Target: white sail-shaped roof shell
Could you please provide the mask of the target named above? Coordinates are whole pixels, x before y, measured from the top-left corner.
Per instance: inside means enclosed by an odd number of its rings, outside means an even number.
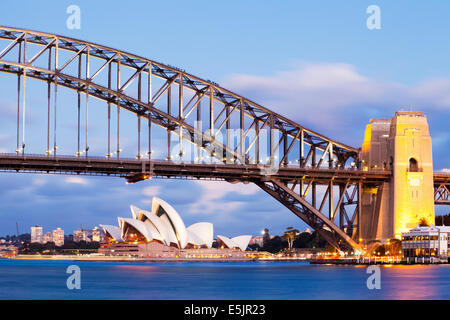
[[[187,244],[191,244],[197,246],[202,246],[207,244],[198,236],[198,235],[193,232],[189,230],[187,230],[187,234],[188,236],[187,240]]]
[[[218,235],[217,238],[225,244],[225,246],[231,249],[235,248],[239,248],[240,250],[245,251],[251,238],[252,237],[248,235],[244,235],[236,237],[230,239],[230,238],[224,236]]]
[[[114,241],[122,241],[121,233],[121,229],[119,227],[111,225],[100,225],[102,228],[105,234],[109,235]]]
[[[130,207],[133,219],[136,219],[136,221],[139,217],[139,211],[142,210],[137,207],[133,205],[130,205]]]
[[[165,239],[161,234],[149,220],[145,220],[147,221],[144,221],[144,224],[147,229],[147,233],[148,231],[150,233],[153,240],[157,240],[162,242],[165,243]]]
[[[170,225],[168,225],[162,220],[154,214],[144,210],[140,210],[139,213],[139,220],[144,221],[145,219],[145,223],[151,223],[158,232],[160,235],[162,240],[166,245],[170,245],[170,243],[172,243],[178,245],[178,241],[174,232]]]
[[[219,235],[217,235],[218,240],[220,240],[226,247],[231,249],[236,248],[238,248],[238,246],[234,241],[229,238],[225,236]]]
[[[199,238],[201,243],[196,245],[205,245],[209,248],[213,247],[212,246],[213,240],[213,225],[212,223],[204,222],[200,222],[191,225],[187,228],[188,236],[188,237],[193,235],[197,238]],[[189,243],[189,238],[188,241]]]
[[[152,241],[153,239],[152,233],[143,222],[135,219],[129,218],[119,218],[121,227],[121,233],[122,239],[124,239],[126,227],[127,224],[131,225],[134,228],[143,236],[145,237],[148,242]]]
[[[251,235],[240,235],[242,236],[238,236],[231,239],[234,243],[236,243],[241,250],[244,251],[246,250],[250,241],[252,237]]]
[[[157,197],[153,197],[152,202],[152,214],[154,214],[173,230],[178,240],[179,246],[181,248],[185,248],[187,243],[187,231],[185,226],[181,218],[173,207],[163,200]],[[159,207],[161,207],[165,213],[158,217]]]

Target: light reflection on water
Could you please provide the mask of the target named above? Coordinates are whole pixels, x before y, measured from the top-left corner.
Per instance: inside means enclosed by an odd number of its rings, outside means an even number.
[[[409,266],[401,265],[399,266],[395,266],[388,272],[388,281],[385,282],[388,287],[393,289],[389,291],[391,299],[401,299],[405,300],[418,299],[449,299],[450,282],[449,284],[450,269],[448,265],[433,266],[429,265],[411,265]]]
[[[450,299],[450,265],[420,265],[410,266],[394,265],[381,267],[381,290],[368,290],[366,284],[368,276],[365,266],[310,265],[305,262],[224,262],[154,263],[98,262],[0,260],[0,299]],[[67,290],[66,285],[66,267],[73,264],[81,266],[81,290]]]
[[[133,272],[149,272],[154,271],[159,269],[159,267],[146,265],[119,265],[115,267],[116,269],[121,270]]]

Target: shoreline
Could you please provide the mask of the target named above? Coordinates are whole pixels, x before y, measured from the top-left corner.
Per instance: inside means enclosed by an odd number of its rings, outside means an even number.
[[[179,262],[183,263],[188,262],[307,262],[312,265],[370,265],[374,264],[381,265],[425,265],[450,264],[447,262],[442,261],[431,263],[429,261],[423,262],[411,262],[407,263],[406,261],[359,261],[356,259],[314,259],[285,257],[263,258],[187,258],[146,258],[123,256],[106,256],[96,255],[92,256],[88,255],[17,255],[17,256],[5,258],[3,259],[18,260],[54,261],[81,261],[104,262]]]
[[[106,262],[255,262],[262,261],[260,262],[271,261],[303,261],[308,262],[309,260],[305,258],[243,258],[239,259],[227,258],[147,258],[116,256],[108,256],[68,255],[18,255],[7,259],[16,260],[41,260],[64,261],[83,261]]]

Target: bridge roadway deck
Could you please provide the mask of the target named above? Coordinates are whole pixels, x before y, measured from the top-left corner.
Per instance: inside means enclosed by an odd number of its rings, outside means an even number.
[[[262,179],[274,169],[273,174],[282,180],[297,180],[301,178],[308,180],[313,179],[318,183],[328,183],[332,178],[335,183],[351,181],[361,181],[365,183],[376,183],[389,180],[391,173],[390,171],[377,170],[365,171],[354,169],[331,169],[324,167],[319,169],[303,168],[293,165],[276,168],[264,167],[260,165],[243,165],[212,163],[197,163],[141,159],[110,159],[98,157],[53,156],[31,155],[0,154],[0,171],[85,175],[96,175],[117,176],[126,178],[131,182],[142,180],[143,176],[157,178],[174,178],[197,179],[250,181],[256,179]],[[450,173],[439,172],[434,174],[434,184],[450,183]]]
[[[434,179],[434,183],[435,185],[440,184],[450,184],[450,171],[449,173],[443,172],[434,172],[433,175]]]
[[[249,181],[263,178],[267,172],[272,173],[282,180],[297,180],[302,177],[306,180],[314,179],[317,183],[326,183],[332,179],[336,182],[361,181],[374,183],[388,180],[390,176],[390,171],[364,171],[353,169],[332,169],[324,168],[316,169],[293,166],[281,167],[272,172],[270,167],[265,171],[261,165],[246,165],[203,163],[189,163],[165,161],[128,159],[113,159],[90,157],[52,156],[0,154],[0,171],[21,172],[86,175],[99,175],[118,176],[126,178],[131,182],[142,180],[143,177],[200,179]]]

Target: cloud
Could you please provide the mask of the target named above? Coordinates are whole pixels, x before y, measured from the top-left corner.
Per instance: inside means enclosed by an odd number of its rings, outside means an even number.
[[[89,183],[88,179],[80,177],[71,176],[66,178],[63,180],[67,183],[73,184],[88,185]]]
[[[402,86],[388,83],[381,83],[360,74],[353,65],[338,63],[302,63],[291,70],[278,72],[270,76],[233,75],[226,79],[224,85],[258,102],[272,110],[280,114],[291,117],[295,120],[315,124],[326,122],[332,123],[334,118],[345,108],[368,102],[372,103],[385,99],[384,93],[390,91],[394,88],[402,88]]]
[[[143,194],[149,197],[158,196],[156,195],[160,194],[161,188],[159,185],[151,185],[153,186],[149,186],[145,187],[142,191],[142,195]]]
[[[243,199],[230,201],[224,199],[229,193],[235,193],[244,196],[254,195],[259,189],[256,185],[252,184],[245,185],[244,188],[242,183],[235,184],[227,183],[220,181],[196,181],[202,188],[201,194],[196,201],[190,204],[189,209],[190,213],[210,214],[215,213],[225,213],[237,210],[238,208],[247,203],[249,197],[244,197]]]
[[[46,179],[43,177],[35,177],[34,179],[33,177],[32,184],[36,186],[41,186],[47,183],[47,179]]]
[[[385,117],[391,117],[394,110],[405,108],[412,108],[427,111],[436,109],[450,111],[450,79],[434,79],[415,85],[410,85],[373,79],[363,75],[352,64],[336,63],[302,63],[294,66],[290,71],[281,71],[269,76],[257,76],[241,74],[232,75],[225,79],[224,86],[238,92],[278,113],[289,117],[301,123],[306,123],[318,126],[348,123],[348,119],[353,119],[352,115],[359,114],[367,114],[368,109],[376,108]]]
[[[412,87],[408,89],[408,93],[411,97],[413,101],[419,104],[426,106],[428,105],[432,108],[440,110],[450,110],[450,79],[439,78],[441,79],[433,79]]]
[[[161,193],[161,186],[157,185],[151,185],[153,186],[148,186],[143,189],[141,193],[147,197],[145,198],[140,200],[141,203],[148,206],[151,206],[152,202],[152,197],[157,196]]]

